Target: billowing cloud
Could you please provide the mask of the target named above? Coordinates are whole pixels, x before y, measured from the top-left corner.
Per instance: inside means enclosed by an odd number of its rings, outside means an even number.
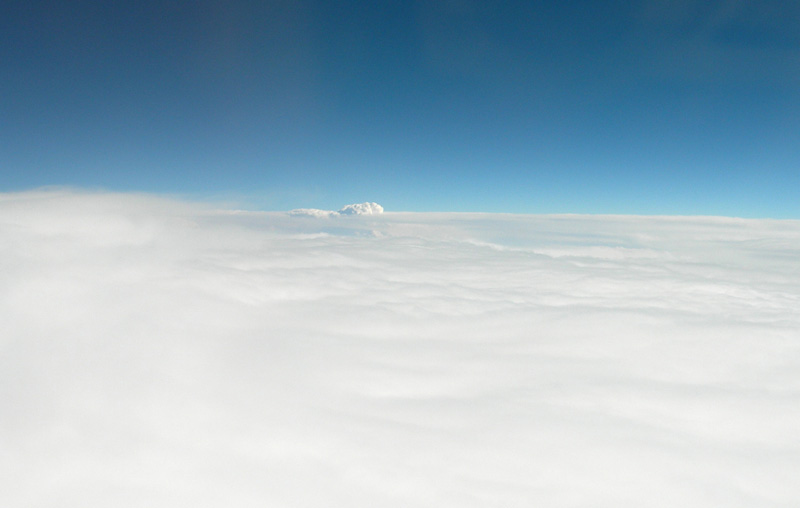
[[[297,216],[301,216],[323,218],[328,218],[343,215],[371,215],[382,214],[384,211],[383,207],[377,203],[371,202],[356,204],[350,204],[343,207],[338,211],[332,211],[316,209],[295,209],[290,211],[288,215]]]
[[[383,207],[377,203],[373,202],[366,202],[364,203],[347,205],[338,211],[339,214],[344,215],[367,215],[380,214],[384,212]]]
[[[800,499],[800,452],[796,437],[800,422],[800,271],[800,222],[699,218],[383,213],[334,221],[302,220],[283,213],[233,212],[146,196],[43,192],[0,195],[0,493],[7,506],[294,506],[607,506],[703,507],[790,506]]]

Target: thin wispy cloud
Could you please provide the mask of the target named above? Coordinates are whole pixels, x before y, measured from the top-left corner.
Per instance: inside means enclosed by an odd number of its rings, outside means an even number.
[[[375,213],[328,221],[306,214],[230,211],[150,196],[68,192],[0,194],[0,444],[0,497],[7,506],[417,506],[604,506],[707,507],[790,506],[800,499],[800,445],[796,436],[800,423],[800,319],[799,222],[699,217]]]

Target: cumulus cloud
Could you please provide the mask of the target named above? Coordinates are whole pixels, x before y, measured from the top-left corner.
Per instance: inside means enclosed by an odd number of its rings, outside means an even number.
[[[294,209],[288,213],[293,216],[302,216],[322,218],[326,218],[347,215],[372,215],[381,214],[385,211],[382,206],[374,202],[367,202],[358,204],[350,204],[343,207],[337,211],[332,211],[316,209]]]
[[[45,192],[0,195],[0,444],[0,497],[7,506],[357,506],[608,506],[701,507],[790,506],[800,499],[800,452],[796,437],[800,422],[800,314],[800,222],[789,221],[689,218],[383,213],[336,221],[300,220],[284,213],[237,212],[146,196]]]
[[[384,212],[383,207],[377,203],[373,202],[367,202],[363,203],[346,205],[337,212],[341,215],[367,215],[380,214]]]

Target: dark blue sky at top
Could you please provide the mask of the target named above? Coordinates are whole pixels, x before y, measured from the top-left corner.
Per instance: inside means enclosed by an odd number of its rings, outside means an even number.
[[[800,217],[800,142],[800,3],[768,0],[698,0],[481,2],[466,0],[411,2],[373,1],[73,2],[11,1],[0,5],[0,192],[53,185],[167,193],[238,201],[267,210],[309,206],[333,209],[348,202],[377,201],[390,210],[695,214]]]

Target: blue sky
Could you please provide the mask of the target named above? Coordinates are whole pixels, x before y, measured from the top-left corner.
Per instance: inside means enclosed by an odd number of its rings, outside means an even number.
[[[698,0],[483,2],[469,0],[382,2],[365,1],[57,2],[11,0],[0,7],[0,192],[55,185],[163,193],[235,201],[249,207],[272,210],[301,207],[336,208],[349,202],[378,201],[388,210],[553,213],[709,214],[800,219],[800,3],[768,0]]]

